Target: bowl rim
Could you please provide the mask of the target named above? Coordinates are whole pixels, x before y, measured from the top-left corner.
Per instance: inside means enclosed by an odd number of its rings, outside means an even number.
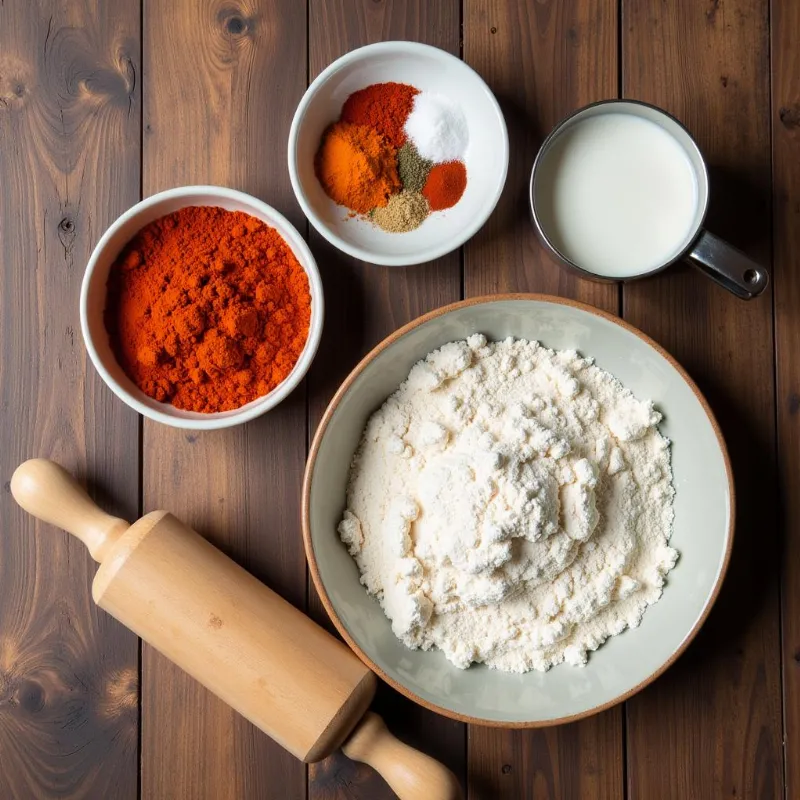
[[[103,381],[114,394],[133,410],[147,418],[174,428],[189,430],[218,430],[245,423],[273,409],[295,389],[305,376],[318,350],[324,325],[324,301],[322,281],[316,261],[308,245],[294,225],[282,214],[264,201],[248,193],[222,186],[200,184],[175,187],[151,195],[141,200],[122,213],[105,231],[93,249],[82,278],[79,305],[82,337],[91,361]],[[174,200],[196,195],[206,195],[210,199],[228,200],[256,207],[284,239],[308,277],[310,293],[313,299],[308,334],[303,350],[288,376],[269,393],[237,409],[224,412],[198,413],[198,417],[177,417],[167,412],[151,408],[120,384],[109,372],[96,349],[89,322],[88,302],[90,286],[100,258],[119,229],[148,209],[166,200]]]
[[[344,380],[327,407],[314,435],[304,475],[301,502],[301,522],[305,552],[313,582],[327,612],[339,633],[360,659],[383,680],[399,692],[419,705],[454,720],[488,727],[518,729],[545,728],[577,721],[606,710],[630,698],[661,676],[684,653],[703,625],[716,601],[728,569],[734,540],[736,499],[732,469],[727,448],[718,423],[706,399],[694,381],[672,355],[650,337],[623,319],[602,310],[576,300],[539,293],[506,293],[470,298],[443,306],[420,316],[393,332],[365,355]],[[729,509],[726,547],[722,563],[712,590],[698,619],[677,648],[665,662],[637,685],[606,702],[576,714],[552,719],[527,721],[499,721],[462,714],[443,707],[424,699],[384,672],[357,644],[336,612],[322,581],[312,543],[310,527],[310,493],[316,459],[327,428],[342,399],[363,370],[381,353],[409,332],[433,319],[462,308],[482,304],[519,300],[543,302],[571,307],[595,315],[632,333],[662,356],[678,373],[696,397],[707,417],[716,437],[724,463],[728,486]]]
[[[474,236],[488,220],[498,203],[506,184],[509,160],[509,139],[504,114],[493,92],[481,76],[462,59],[442,49],[419,42],[396,40],[367,45],[350,51],[332,62],[320,73],[308,87],[298,105],[292,120],[288,141],[287,154],[289,174],[293,192],[304,213],[316,231],[335,247],[350,256],[369,263],[384,266],[409,266],[429,262],[453,252]],[[351,64],[366,57],[388,52],[404,52],[411,55],[427,54],[444,61],[452,60],[471,73],[488,98],[500,123],[502,133],[503,161],[502,177],[485,213],[477,217],[455,236],[443,244],[420,251],[418,255],[402,255],[380,254],[349,243],[331,230],[317,214],[307,199],[299,178],[297,167],[297,144],[300,128],[313,98],[322,85],[338,72]]]

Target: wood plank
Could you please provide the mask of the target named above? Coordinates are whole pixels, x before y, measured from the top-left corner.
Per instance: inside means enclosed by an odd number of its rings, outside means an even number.
[[[772,309],[769,294],[750,303],[744,303],[685,268],[624,288],[625,317],[669,349],[697,380],[719,418],[731,453],[739,497],[736,538],[730,571],[717,604],[700,636],[683,658],[665,676],[628,703],[628,761],[630,796],[669,798],[749,797],[772,798],[782,797],[779,627],[776,506]],[[687,124],[712,165],[712,204],[709,226],[768,265],[770,260],[770,119],[768,5],[765,0],[731,0],[703,3],[685,0],[668,4],[626,0],[623,5],[623,87],[625,96],[660,104]]]
[[[356,261],[336,251],[312,230],[309,236],[322,273],[326,296],[326,329],[338,335],[325,337],[310,375],[310,427],[313,431],[336,388],[361,356],[397,327],[433,308],[460,299],[460,261],[458,252],[430,264],[406,268],[385,268]],[[442,0],[433,4],[422,0],[393,0],[379,4],[371,0],[310,0],[309,49],[310,80],[343,53],[376,41],[406,39],[421,41],[459,54],[459,0]],[[465,726],[422,709],[382,684],[375,706],[385,717],[392,730],[408,742],[445,762],[462,780],[465,775]],[[340,798],[372,800],[394,797],[382,779],[368,767],[354,764],[339,753],[309,769],[309,797],[318,800]],[[310,610],[318,621],[327,622],[327,617],[312,586],[309,588]]]
[[[618,313],[618,292],[615,286],[580,279],[553,263],[538,242],[530,222],[528,192],[531,167],[542,140],[560,119],[586,103],[617,96],[617,5],[615,0],[583,0],[573,3],[548,2],[531,4],[521,0],[464,0],[464,59],[487,81],[501,104],[509,131],[510,153],[508,180],[496,211],[480,232],[464,247],[466,296],[513,291],[535,291],[570,297]]]
[[[139,4],[87,0],[80,4],[42,4],[10,0],[0,4],[0,347],[0,406],[5,423],[0,430],[0,470],[3,482],[0,523],[0,798],[136,798],[138,763],[138,640],[91,603],[90,585],[96,566],[81,543],[25,515],[11,500],[8,481],[17,463],[36,454],[55,458],[82,477],[98,500],[113,513],[135,519],[138,507],[138,418],[107,390],[86,359],[80,333],[78,299],[83,270],[95,241],[118,214],[138,200],[140,156]]]
[[[774,286],[777,384],[777,433],[781,495],[783,550],[782,616],[784,745],[786,798],[800,797],[800,618],[800,496],[797,489],[800,484],[800,323],[800,273],[797,268],[800,257],[800,54],[795,42],[795,32],[800,29],[800,5],[792,0],[776,0],[772,3],[771,18],[773,201],[773,280]]]
[[[464,0],[464,59],[486,79],[503,107],[509,129],[510,147],[509,179],[496,211],[482,231],[465,247],[465,287],[467,296],[510,291],[536,291],[577,298],[615,313],[619,312],[617,287],[581,280],[551,262],[537,241],[530,223],[527,198],[530,172],[540,141],[563,116],[584,104],[617,95],[617,3],[613,0],[584,0],[574,3],[479,0]],[[537,731],[516,731],[471,727],[469,734],[469,789],[476,797],[542,798],[549,797],[615,798],[624,794],[622,712],[620,707],[579,723]]]
[[[156,0],[146,4],[144,18],[145,103],[143,169],[145,195],[180,184],[217,183],[248,191],[275,206],[303,231],[304,222],[292,195],[285,163],[285,149],[291,117],[306,85],[306,6],[293,0],[214,0]],[[299,494],[305,455],[306,419],[304,386],[273,412],[245,426],[208,434],[187,433],[154,424],[144,424],[144,508],[168,507],[301,609],[305,606],[305,563],[299,530]],[[142,797],[147,798],[181,798],[227,800],[305,798],[305,767],[150,648],[143,648],[142,743]]]

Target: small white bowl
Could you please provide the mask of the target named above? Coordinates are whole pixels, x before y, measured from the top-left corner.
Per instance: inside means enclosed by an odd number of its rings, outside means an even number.
[[[288,396],[304,377],[317,351],[323,327],[324,305],[321,279],[314,259],[306,243],[292,224],[271,206],[245,193],[218,186],[187,186],[164,191],[139,202],[124,213],[109,227],[96,246],[88,262],[81,289],[80,312],[82,333],[91,361],[109,388],[129,406],[149,419],[178,428],[200,430],[213,430],[244,423],[270,410]],[[157,219],[187,206],[215,206],[231,211],[242,211],[264,222],[277,230],[290,247],[308,276],[312,306],[308,338],[297,362],[287,378],[268,394],[232,411],[204,413],[181,410],[169,404],[159,402],[145,395],[124,372],[113,354],[103,319],[109,271],[116,258],[125,246],[143,227]]]
[[[351,51],[328,66],[312,83],[301,100],[291,126],[288,148],[288,164],[293,189],[304,212],[317,231],[336,247],[355,258],[381,265],[400,266],[426,262],[442,256],[458,248],[479,230],[491,214],[501,194],[507,175],[509,146],[505,120],[494,95],[479,75],[459,59],[437,48],[413,42],[383,42]],[[387,233],[364,218],[348,217],[348,210],[331,201],[315,176],[314,161],[321,137],[327,126],[338,119],[343,105],[350,94],[369,85],[382,82],[408,83],[419,89],[444,95],[459,104],[466,117],[469,129],[469,143],[465,159],[468,180],[464,195],[453,208],[431,214],[418,229],[407,233]]]

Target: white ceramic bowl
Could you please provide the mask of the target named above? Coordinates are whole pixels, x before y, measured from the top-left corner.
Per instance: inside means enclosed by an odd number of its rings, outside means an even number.
[[[704,398],[682,368],[654,342],[619,319],[572,301],[535,295],[512,295],[470,300],[432,312],[395,333],[373,350],[344,382],[325,413],[313,443],[305,477],[302,508],[305,545],[314,582],[335,625],[362,660],[397,689],[423,705],[451,717],[480,724],[514,727],[537,727],[570,721],[599,711],[630,696],[660,675],[683,651],[702,625],[717,595],[726,570],[732,546],[734,497],[730,467],[724,441]],[[478,664],[462,671],[450,664],[440,651],[412,651],[398,641],[379,605],[360,584],[357,567],[336,533],[343,510],[350,463],[368,417],[406,377],[412,365],[432,350],[477,331],[496,341],[509,336],[538,340],[550,348],[577,350],[617,377],[641,399],[652,398],[665,416],[660,428],[673,441],[672,460],[676,490],[674,531],[671,542],[681,555],[659,602],[646,610],[640,627],[611,638],[593,654],[584,668],[562,664],[545,673],[507,674]]]
[[[109,388],[129,406],[150,419],[178,428],[201,430],[219,429],[246,422],[272,409],[293,391],[306,373],[317,351],[323,327],[324,309],[322,285],[316,263],[307,245],[293,225],[271,206],[245,193],[218,186],[187,186],[164,191],[139,202],[124,213],[109,227],[96,246],[88,262],[81,289],[80,312],[82,333],[91,361]],[[143,227],[157,219],[187,206],[217,206],[230,211],[243,211],[275,228],[289,245],[308,276],[312,305],[308,338],[296,364],[285,380],[269,393],[235,410],[215,413],[201,413],[182,410],[148,397],[125,374],[113,354],[103,320],[108,274],[114,261],[124,247]]]
[[[300,102],[291,125],[288,149],[288,163],[293,189],[304,212],[317,231],[336,247],[353,257],[380,265],[401,266],[430,261],[456,249],[476,233],[489,217],[499,198],[505,183],[508,164],[508,136],[503,115],[493,94],[477,73],[459,59],[439,49],[418,43],[397,41],[374,44],[352,51],[335,61],[314,80]],[[348,216],[348,210],[336,204],[326,195],[314,172],[314,159],[323,133],[327,126],[338,119],[343,105],[350,94],[371,84],[381,82],[408,83],[421,90],[446,95],[461,106],[469,126],[469,143],[465,159],[468,181],[464,195],[453,208],[431,214],[417,230],[402,234],[385,232],[367,220]]]

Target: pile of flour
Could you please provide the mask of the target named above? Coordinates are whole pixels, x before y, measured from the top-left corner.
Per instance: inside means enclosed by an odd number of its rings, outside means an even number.
[[[613,377],[573,351],[556,352],[524,339],[490,343],[480,334],[448,344],[415,365],[404,383],[369,420],[352,466],[345,513],[337,530],[361,570],[363,585],[379,599],[397,637],[411,648],[440,648],[451,662],[462,669],[477,661],[508,672],[545,670],[564,661],[578,666],[608,637],[638,625],[647,606],[659,600],[666,575],[679,556],[668,544],[673,518],[673,489],[668,440],[655,428],[661,417],[650,402],[639,401]]]

